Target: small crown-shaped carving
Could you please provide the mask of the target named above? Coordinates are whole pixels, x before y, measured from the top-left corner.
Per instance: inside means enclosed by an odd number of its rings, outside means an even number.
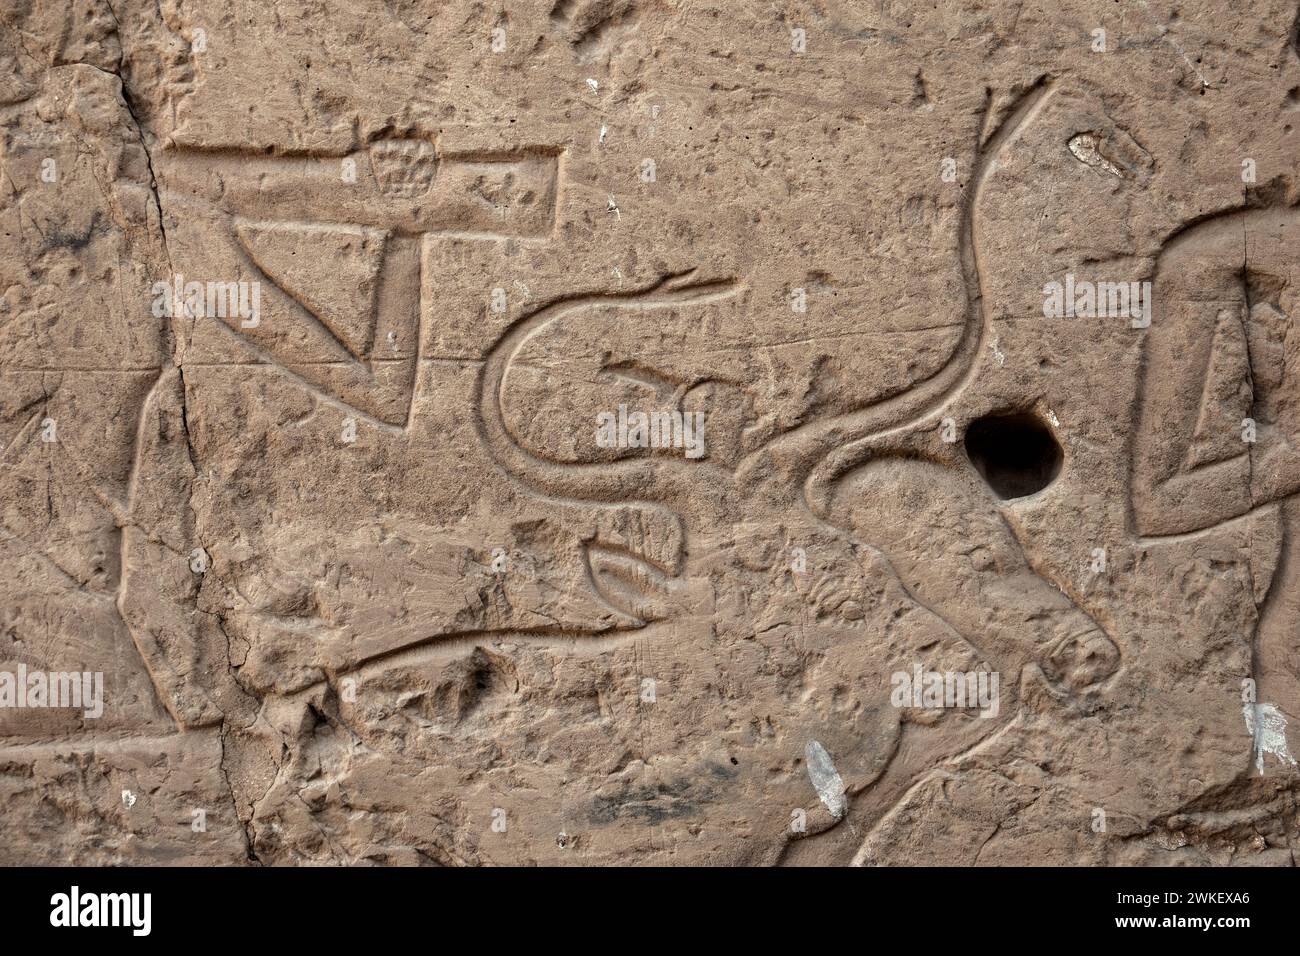
[[[387,197],[412,198],[425,195],[430,189],[435,178],[438,162],[434,148],[428,141],[416,139],[390,139],[376,142],[370,148],[371,163],[381,190]]]

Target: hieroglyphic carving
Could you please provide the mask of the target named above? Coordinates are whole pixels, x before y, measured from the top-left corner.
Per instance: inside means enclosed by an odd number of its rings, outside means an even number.
[[[1300,213],[1292,209],[1260,209],[1221,214],[1181,230],[1167,241],[1158,260],[1154,283],[1155,314],[1147,337],[1137,438],[1135,443],[1133,501],[1136,530],[1142,536],[1172,535],[1207,529],[1300,489],[1300,454],[1295,447],[1300,421],[1282,385],[1295,361],[1287,316],[1296,312],[1296,291],[1290,279],[1300,232]]]
[[[1300,510],[1294,496],[1300,485],[1300,419],[1293,394],[1299,361],[1293,323],[1300,310],[1295,279],[1296,248],[1300,248],[1300,209],[1274,207],[1220,213],[1182,229],[1167,240],[1158,259],[1154,281],[1155,310],[1145,345],[1132,477],[1133,530],[1145,544],[1208,537],[1234,523],[1280,523],[1281,542],[1257,534],[1260,570],[1254,593],[1259,613],[1252,644],[1251,680],[1256,682],[1249,705],[1268,699],[1293,716],[1300,712],[1294,678],[1300,667],[1294,636],[1297,603],[1300,599]],[[1245,720],[1255,734],[1253,710]]]
[[[193,238],[206,262],[223,263],[230,273],[269,279],[258,319],[223,314],[214,318],[255,361],[276,365],[321,400],[336,404],[386,431],[402,433],[409,425],[420,353],[423,240],[432,235],[546,241],[553,227],[559,174],[558,150],[530,148],[504,154],[480,151],[440,154],[427,139],[386,139],[342,157],[271,156],[230,151],[172,150],[158,163],[165,205],[182,212],[170,235],[178,286],[184,278],[180,259],[191,217],[205,227]],[[198,471],[185,418],[184,368],[224,363],[221,351],[179,356],[180,368],[164,368],[144,404],[131,483],[138,490],[145,470],[150,496],[130,495],[122,516],[124,561],[118,604],[164,704],[182,728],[211,724],[241,707],[243,689],[204,671],[201,648],[176,639],[193,620],[197,646],[229,640],[219,619],[192,613],[198,585],[183,562],[165,588],[185,605],[149,598],[158,581],[140,568],[173,567],[170,551],[185,552],[196,536],[187,498]],[[176,316],[177,339],[187,343],[210,328]]]
[[[977,666],[982,662],[1014,676],[1031,667],[1051,693],[1063,698],[1094,692],[1118,670],[1121,652],[1100,625],[1027,561],[1016,537],[972,475],[952,474],[940,467],[891,458],[891,441],[933,426],[957,400],[976,372],[989,322],[981,278],[979,215],[983,190],[1001,152],[1042,109],[1052,85],[1042,81],[1022,96],[982,146],[963,209],[959,247],[966,299],[965,322],[959,342],[946,363],[930,377],[902,393],[856,411],[806,423],[748,450],[733,464],[644,456],[615,461],[560,462],[529,449],[503,413],[503,397],[514,361],[530,337],[585,310],[707,305],[737,292],[733,284],[699,283],[693,275],[671,276],[630,296],[592,295],[554,303],[520,320],[499,339],[482,371],[479,394],[482,435],[498,464],[512,477],[547,497],[597,503],[636,502],[690,513],[686,520],[700,527],[729,520],[738,500],[749,514],[762,513],[783,499],[828,526],[848,547],[875,550],[905,585],[913,602],[943,636],[930,651],[932,661]],[[966,556],[953,555],[954,564],[916,542],[933,537],[938,527],[951,532],[941,539],[978,547],[991,557],[974,569],[991,581],[1008,616],[995,634],[981,634],[981,614],[968,602],[977,589],[961,572],[973,570]],[[929,492],[936,499],[929,511],[908,500],[884,509],[893,525],[883,529],[877,507],[887,493]],[[635,355],[605,368],[635,368],[634,379],[653,389],[672,378],[643,367],[652,360]],[[958,749],[998,731],[1015,712],[954,737]],[[861,581],[839,586],[833,609],[866,602]],[[709,379],[711,371],[702,371],[693,379],[676,384],[674,396]],[[904,786],[923,768],[908,766],[894,773]],[[850,795],[870,786],[876,777],[850,782]],[[882,808],[898,794],[893,783],[881,794]],[[884,484],[867,499],[864,488],[877,478]],[[816,587],[809,599],[824,603]]]
[[[396,429],[407,426],[419,359],[423,236],[545,240],[553,230],[558,184],[558,152],[542,148],[509,153],[468,152],[439,155],[427,139],[385,139],[343,157],[253,155],[236,152],[175,151],[160,165],[169,204],[227,218],[239,248],[228,260],[274,283],[263,304],[264,322],[226,321],[259,360],[276,364],[324,398],[341,403],[378,424]]]

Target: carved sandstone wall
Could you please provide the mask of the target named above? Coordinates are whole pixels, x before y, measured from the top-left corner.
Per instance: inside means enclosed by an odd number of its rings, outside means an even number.
[[[1052,2],[727,4],[670,0],[291,0],[271,5],[244,0],[18,0],[0,12],[0,805],[5,863],[758,864],[1291,864],[1300,833],[1295,737],[1300,716],[1300,165],[1300,13],[1289,2]]]

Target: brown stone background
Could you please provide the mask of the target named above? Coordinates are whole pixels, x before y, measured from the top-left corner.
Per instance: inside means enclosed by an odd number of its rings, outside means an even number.
[[[1292,864],[1297,839],[1295,763],[1257,750],[1243,714],[1243,680],[1284,718],[1300,719],[1291,500],[1285,481],[1257,489],[1253,455],[1232,437],[1264,381],[1258,344],[1233,352],[1194,318],[1261,274],[1277,321],[1268,438],[1285,458],[1296,284],[1300,59],[1296,3],[1152,2],[722,3],[703,0],[12,1],[0,13],[0,666],[104,673],[105,714],[0,709],[0,863],[748,864]],[[1178,443],[1178,423],[1144,411],[1144,382],[1218,362],[1231,386],[1167,391],[1168,407],[1205,420],[1234,468],[1211,498],[1243,497],[1242,514],[1163,536],[1135,523],[1135,464]],[[1041,494],[997,502],[945,428],[1013,408],[1051,423],[1065,465]],[[1044,319],[1042,285],[1065,275],[1179,285],[1186,309],[1157,298],[1152,331],[1112,318]],[[625,403],[705,412],[707,459],[596,448],[593,415]],[[999,718],[907,712],[889,704],[890,674],[913,667],[999,670],[1004,691]],[[261,281],[262,324],[152,314],[152,285],[178,273],[196,280]],[[1082,628],[1116,655],[1085,679],[1039,649]],[[1242,270],[1192,232],[1190,262],[1161,255],[1184,230],[1242,222]],[[808,763],[813,740],[829,755],[848,795],[839,815],[820,799]],[[1084,161],[1068,145],[1084,133],[1110,165]]]

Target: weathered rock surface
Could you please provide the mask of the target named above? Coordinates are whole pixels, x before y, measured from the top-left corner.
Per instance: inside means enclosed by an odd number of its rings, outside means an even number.
[[[5,863],[762,864],[1291,864],[1300,835],[1295,758],[1300,702],[1300,24],[1295,2],[1048,2],[720,4],[666,0],[15,2],[0,11],[0,804]]]

